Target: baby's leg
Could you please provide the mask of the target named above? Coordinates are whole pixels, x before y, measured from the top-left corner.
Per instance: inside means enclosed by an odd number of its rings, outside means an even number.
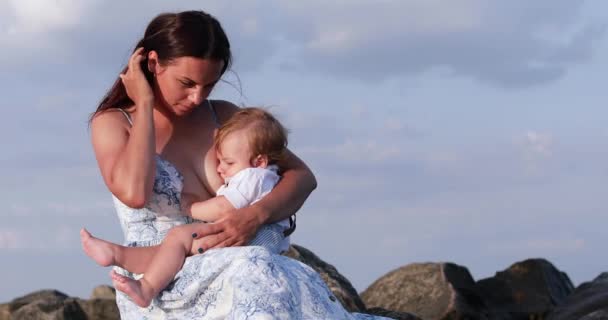
[[[112,270],[110,274],[111,276],[113,285],[115,289],[125,293],[127,295],[140,307],[148,307],[151,302],[151,299],[144,299],[142,293],[141,282],[121,275]]]
[[[145,247],[126,247],[97,238],[91,235],[86,229],[82,229],[80,232],[82,246],[85,253],[97,263],[102,266],[110,266],[115,265],[134,273],[142,273],[146,270],[159,246]]]
[[[184,263],[185,257],[190,255],[193,239],[192,234],[195,230],[196,225],[188,225],[175,227],[169,231],[147,269],[144,272],[144,277],[137,281],[113,273],[112,277],[115,283],[115,287],[132,298],[134,302],[143,307],[148,306],[154,297],[171,282]]]

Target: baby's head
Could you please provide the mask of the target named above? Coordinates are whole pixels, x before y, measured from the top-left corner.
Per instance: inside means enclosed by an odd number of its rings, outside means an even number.
[[[245,168],[258,167],[264,168],[272,164],[278,164],[285,159],[287,143],[287,131],[271,114],[261,108],[243,108],[237,112],[224,124],[218,130],[215,135],[215,147],[219,161],[218,172],[223,179],[231,177]]]

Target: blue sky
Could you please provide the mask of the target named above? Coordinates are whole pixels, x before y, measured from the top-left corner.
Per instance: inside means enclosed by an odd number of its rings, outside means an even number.
[[[120,242],[122,237],[109,195],[101,179],[90,146],[86,120],[122,68],[147,22],[159,12],[201,8],[217,16],[227,30],[235,51],[235,66],[225,79],[235,84],[240,79],[242,94],[227,84],[219,84],[212,96],[242,105],[267,105],[291,129],[290,146],[314,170],[320,185],[300,211],[293,241],[308,248],[338,268],[361,291],[389,270],[414,262],[449,261],[468,267],[475,279],[487,277],[517,261],[532,257],[545,257],[570,276],[576,285],[606,271],[607,261],[600,253],[608,240],[604,181],[608,181],[608,134],[604,82],[608,70],[607,5],[600,1],[537,0],[489,1],[474,0],[340,1],[241,1],[237,2],[201,1],[136,1],[128,2],[60,0],[9,0],[0,2],[0,82],[4,123],[0,128],[0,143],[4,146],[0,160],[0,218],[0,260],[2,264],[0,302],[40,288],[52,288],[86,298],[94,286],[109,282],[107,269],[98,267],[82,254],[77,231],[84,225],[95,234]]]

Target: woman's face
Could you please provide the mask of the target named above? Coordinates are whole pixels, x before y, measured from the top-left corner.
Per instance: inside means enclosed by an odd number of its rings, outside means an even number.
[[[154,86],[156,98],[165,105],[164,106],[177,115],[183,115],[188,113],[201,104],[209,95],[215,84],[219,81],[223,65],[222,61],[197,58],[193,57],[180,57],[165,65],[156,64]]]

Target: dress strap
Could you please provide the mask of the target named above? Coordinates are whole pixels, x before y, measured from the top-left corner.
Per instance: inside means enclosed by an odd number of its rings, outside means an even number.
[[[212,106],[211,100],[207,100],[207,103],[211,112],[212,116],[212,118],[217,127],[221,126],[220,125],[220,124],[217,114],[216,110],[213,105]]]
[[[116,108],[119,110],[120,110],[127,119],[130,125],[133,126],[132,120],[131,117],[128,112],[127,113],[124,109],[120,108]]]

